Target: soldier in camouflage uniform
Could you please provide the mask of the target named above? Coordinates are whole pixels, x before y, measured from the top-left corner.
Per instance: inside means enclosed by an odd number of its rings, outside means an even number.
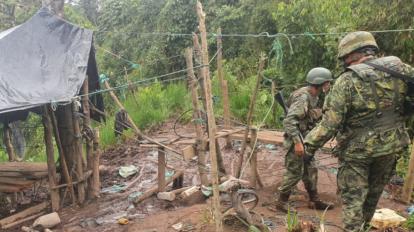
[[[347,34],[339,43],[339,60],[343,62],[346,69],[336,81],[324,103],[322,120],[305,138],[306,151],[313,152],[319,148],[332,137],[336,136],[337,144],[335,152],[339,159],[338,184],[342,200],[343,221],[346,231],[360,231],[367,228],[375,212],[376,206],[385,186],[389,182],[395,166],[396,156],[405,150],[410,142],[404,122],[404,102],[413,102],[407,95],[407,83],[394,75],[390,75],[390,69],[407,76],[414,76],[414,69],[397,58],[392,56],[378,58],[376,55],[379,49],[373,35],[368,32],[360,31]],[[389,71],[380,71],[380,67],[385,67]]]
[[[331,209],[333,206],[324,202],[319,199],[317,191],[317,185],[318,171],[314,164],[314,160],[304,160],[304,153],[303,141],[301,141],[300,136],[305,134],[316,125],[321,116],[321,110],[318,106],[319,96],[322,92],[327,92],[330,87],[330,83],[333,79],[330,70],[323,68],[313,68],[307,75],[307,81],[309,85],[301,88],[293,92],[289,98],[288,103],[289,108],[286,117],[283,122],[285,134],[285,146],[288,150],[285,159],[285,163],[286,171],[284,175],[283,181],[279,189],[279,196],[276,204],[276,208],[285,212],[289,210],[294,211],[293,207],[289,206],[288,199],[293,189],[301,179],[309,195],[311,207],[320,210]]]

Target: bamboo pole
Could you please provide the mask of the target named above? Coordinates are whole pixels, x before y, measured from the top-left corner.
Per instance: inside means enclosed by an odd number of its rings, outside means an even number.
[[[198,167],[201,183],[203,185],[208,186],[208,181],[206,169],[205,170],[206,164],[206,155],[205,146],[203,146],[203,130],[200,123],[201,116],[201,112],[199,106],[197,88],[196,90],[197,84],[194,73],[193,64],[193,51],[190,47],[185,50],[186,63],[188,72],[187,73],[189,84],[191,91],[193,110],[193,117],[194,123],[197,139],[197,145],[196,150],[198,158]]]
[[[142,138],[147,140],[162,147],[175,153],[181,155],[181,152],[178,151],[159,142],[143,134],[136,125],[133,121],[131,117],[127,113],[128,120],[132,126],[132,128],[137,135],[139,140],[141,138]],[[107,81],[104,82],[106,89],[110,90],[109,92],[111,96],[111,97],[121,110],[125,110],[125,108],[119,100],[111,88],[111,87]]]
[[[72,114],[73,120],[73,130],[75,135],[74,144],[75,153],[76,167],[76,173],[77,179],[79,183],[77,186],[79,203],[83,204],[85,200],[85,183],[80,180],[84,180],[84,162],[82,144],[81,136],[80,125],[79,119],[77,113],[78,110],[75,102],[73,102],[72,104],[73,116]]]
[[[223,232],[222,218],[220,209],[219,190],[218,186],[219,182],[218,177],[218,168],[216,152],[216,141],[215,137],[216,131],[216,125],[213,108],[212,99],[211,86],[211,82],[208,64],[209,66],[208,49],[207,38],[205,22],[205,13],[203,12],[202,5],[198,0],[197,3],[197,13],[199,20],[199,27],[201,35],[202,58],[202,62],[204,66],[202,68],[204,75],[203,80],[204,84],[207,115],[209,136],[209,150],[211,161],[211,173],[213,189],[213,208],[215,220],[216,228],[217,232]]]
[[[262,78],[262,72],[264,68],[265,59],[265,55],[262,53],[259,61],[259,65],[257,79],[255,88],[253,92],[253,94],[250,99],[249,109],[247,117],[247,127],[245,131],[244,138],[242,143],[242,147],[240,153],[239,159],[237,161],[235,169],[235,177],[237,178],[241,178],[240,174],[242,165],[243,165],[244,155],[247,145],[248,136],[252,122],[253,114],[258,91],[259,89]]]
[[[411,199],[414,186],[414,142],[413,142],[411,147],[410,162],[409,160],[408,170],[406,176],[406,177],[402,191],[401,200],[406,203],[409,203]]]
[[[48,112],[50,116],[53,128],[54,135],[56,144],[58,149],[58,152],[60,156],[60,162],[63,174],[64,177],[69,189],[72,198],[72,202],[75,206],[77,199],[73,186],[73,181],[71,176],[67,165],[67,157],[62,146],[58,129],[57,122],[55,115],[50,106],[48,108]]]
[[[221,28],[219,28],[217,32],[217,47],[218,51],[217,58],[217,73],[221,87],[221,90],[223,102],[223,108],[224,128],[227,129],[231,129],[230,118],[230,110],[229,99],[227,82],[224,78],[222,59],[223,59],[223,52]],[[231,140],[229,136],[227,136],[226,139],[226,146],[224,146],[228,149],[232,147]]]
[[[90,130],[90,133],[93,134],[93,132],[91,126],[90,112],[89,99],[89,85],[88,78],[85,78],[85,80],[82,87],[83,93],[83,95],[81,99],[82,100],[83,116],[84,114],[83,122],[83,126],[84,130],[86,129]],[[87,170],[93,170],[93,138],[89,138],[87,136],[85,140],[86,148]],[[93,194],[94,178],[89,178],[88,181],[87,191],[87,195],[88,199],[94,198]]]
[[[11,130],[8,124],[5,123],[4,125],[3,134],[3,141],[6,148],[6,151],[8,155],[9,159],[9,161],[16,161],[16,157],[13,146],[11,140]]]
[[[48,112],[47,106],[44,106],[43,109],[42,119],[44,127],[44,137],[46,148],[47,161],[48,171],[49,187],[51,198],[52,210],[54,211],[58,211],[60,207],[60,199],[59,192],[57,189],[53,189],[57,184],[57,179],[56,168],[54,158],[54,151],[52,137],[53,132],[52,131],[52,123],[49,115]]]

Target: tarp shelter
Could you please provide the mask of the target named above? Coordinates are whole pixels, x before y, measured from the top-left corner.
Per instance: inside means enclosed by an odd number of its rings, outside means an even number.
[[[0,33],[0,120],[7,123],[27,116],[28,110],[32,110],[41,105],[48,103],[62,103],[69,102],[79,93],[87,74],[89,78],[89,92],[95,92],[99,90],[99,78],[97,70],[93,45],[93,31],[78,27],[50,13],[46,8],[42,8],[34,16],[24,23]],[[95,94],[89,97],[92,102],[98,109],[103,110],[102,95]]]

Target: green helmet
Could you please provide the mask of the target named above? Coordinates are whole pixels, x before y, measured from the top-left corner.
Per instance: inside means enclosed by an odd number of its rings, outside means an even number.
[[[338,59],[342,59],[343,58],[347,55],[359,49],[366,47],[373,47],[378,50],[379,48],[374,37],[370,32],[362,31],[355,31],[357,32],[352,32],[347,34],[340,42],[338,48]]]
[[[324,82],[331,81],[333,80],[332,75],[332,74],[328,69],[321,67],[316,67],[318,68],[314,68],[309,71],[306,77],[306,81],[311,84],[318,85],[320,85],[324,83]]]

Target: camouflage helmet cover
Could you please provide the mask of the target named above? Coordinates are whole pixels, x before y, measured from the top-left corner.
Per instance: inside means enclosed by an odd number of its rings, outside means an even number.
[[[379,48],[374,37],[370,32],[362,31],[355,31],[357,32],[353,32],[349,33],[343,37],[339,44],[338,49],[338,58],[341,59],[353,52],[359,49],[366,47],[373,47],[378,50]]]
[[[321,67],[316,67],[318,68],[314,68],[309,71],[306,77],[306,81],[311,84],[318,85],[320,85],[324,83],[324,82],[331,81],[333,80],[332,75],[332,74],[328,69]]]

